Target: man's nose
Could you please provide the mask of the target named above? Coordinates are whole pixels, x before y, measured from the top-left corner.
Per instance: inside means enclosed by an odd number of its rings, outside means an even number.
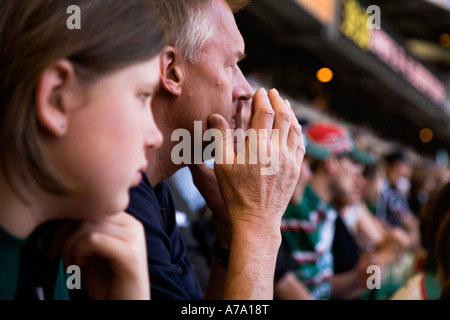
[[[253,92],[252,88],[243,74],[239,67],[237,65],[235,66],[234,79],[233,96],[233,100],[240,99],[244,100],[248,100],[252,98],[253,94]]]

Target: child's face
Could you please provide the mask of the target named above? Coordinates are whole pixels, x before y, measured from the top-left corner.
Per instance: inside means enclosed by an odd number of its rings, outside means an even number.
[[[129,200],[128,189],[139,184],[141,177],[141,172],[145,170],[147,163],[145,152],[146,148],[158,148],[162,143],[162,135],[154,121],[151,109],[151,98],[159,84],[159,56],[148,62],[138,64],[122,69],[103,78],[87,89],[85,105],[74,111],[68,122],[68,133],[62,145],[64,151],[59,153],[58,163],[62,173],[83,190],[87,191],[87,195],[77,196],[73,199],[74,206],[69,214],[71,218],[86,218],[86,214],[92,218],[118,213],[127,207]]]

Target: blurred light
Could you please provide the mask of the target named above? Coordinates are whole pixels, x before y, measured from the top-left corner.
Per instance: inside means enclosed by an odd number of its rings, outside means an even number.
[[[444,33],[440,35],[439,40],[440,44],[444,47],[450,47],[450,34],[448,33]]]
[[[325,83],[330,82],[333,78],[333,72],[328,68],[323,68],[318,71],[316,76],[318,80],[319,81]]]
[[[427,143],[431,141],[433,138],[433,132],[432,130],[428,128],[425,128],[420,131],[420,139],[423,143]]]

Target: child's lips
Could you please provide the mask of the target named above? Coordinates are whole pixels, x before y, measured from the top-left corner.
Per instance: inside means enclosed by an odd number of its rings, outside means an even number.
[[[135,177],[134,181],[133,186],[136,186],[140,184],[142,180],[142,173],[144,172],[138,171],[135,176]]]
[[[134,186],[135,186],[139,185],[142,180],[142,176],[145,171],[147,167],[148,163],[146,161],[145,165],[144,165],[136,172],[134,182]]]

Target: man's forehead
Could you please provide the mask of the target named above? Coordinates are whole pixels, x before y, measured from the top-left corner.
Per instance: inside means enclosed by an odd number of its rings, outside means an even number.
[[[212,59],[212,57],[218,57],[220,60],[225,59],[227,63],[235,63],[241,61],[244,56],[245,45],[244,40],[237,27],[233,14],[227,4],[221,0],[214,0],[205,12],[206,19],[209,19],[213,32],[213,36],[207,40],[201,50],[202,59]]]
[[[237,46],[244,46],[244,41],[237,26],[234,16],[231,10],[225,2],[221,0],[215,0],[211,5],[207,11],[207,13],[213,25],[217,32],[217,34],[221,34],[228,39],[233,42]]]

